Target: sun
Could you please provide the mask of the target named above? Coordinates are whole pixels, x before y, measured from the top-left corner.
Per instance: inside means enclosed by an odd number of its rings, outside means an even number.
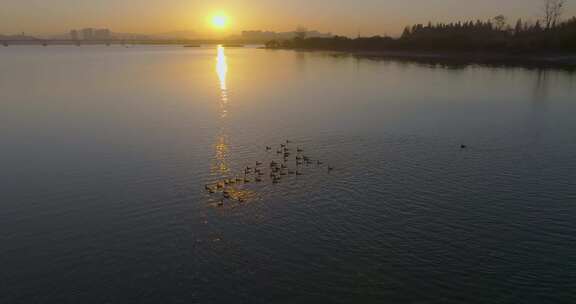
[[[211,21],[212,26],[217,29],[225,29],[228,25],[229,21],[227,16],[224,14],[217,14],[212,16]]]

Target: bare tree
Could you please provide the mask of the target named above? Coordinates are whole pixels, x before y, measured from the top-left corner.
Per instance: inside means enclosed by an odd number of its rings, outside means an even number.
[[[497,27],[497,29],[501,31],[504,30],[507,24],[507,21],[505,16],[503,15],[499,15],[495,17],[494,16],[495,23]]]
[[[550,29],[555,27],[559,23],[566,1],[567,0],[543,0],[543,19],[546,29]]]

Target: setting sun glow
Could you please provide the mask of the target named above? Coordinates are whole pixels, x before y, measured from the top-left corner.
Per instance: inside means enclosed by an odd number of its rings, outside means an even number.
[[[212,15],[211,22],[212,26],[217,29],[225,29],[228,25],[228,18],[226,15],[222,14],[217,14],[213,16]]]

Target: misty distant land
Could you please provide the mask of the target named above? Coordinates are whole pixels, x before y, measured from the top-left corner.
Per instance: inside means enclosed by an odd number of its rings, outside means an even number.
[[[294,31],[280,32],[256,30],[246,31],[219,39],[200,34],[194,31],[176,31],[157,34],[140,34],[116,33],[106,29],[95,29],[89,28],[72,31],[66,34],[33,36],[22,33],[15,35],[0,35],[0,46],[23,45],[39,45],[43,46],[58,45],[174,45],[195,46],[221,44],[238,46],[249,45],[261,45],[270,50],[327,51],[337,54],[348,54],[367,58],[414,61],[432,64],[463,65],[472,64],[503,65],[517,65],[537,67],[552,67],[566,69],[576,69],[576,16],[553,27],[542,25],[538,22],[530,24],[518,20],[515,27],[498,25],[490,21],[473,21],[444,24],[419,24],[407,27],[398,39],[387,36],[359,37],[352,38],[301,28]],[[82,37],[82,33],[88,31],[100,32],[101,36]]]
[[[72,29],[70,33],[47,35],[37,35],[22,33],[9,35],[0,33],[0,44],[5,46],[16,45],[75,45],[79,44],[83,45],[100,44],[121,44],[125,43],[138,44],[164,44],[168,45],[177,44],[191,44],[195,43],[202,44],[236,43],[251,44],[264,44],[273,40],[288,40],[293,39],[299,34],[295,31],[281,32],[254,30],[243,31],[238,35],[230,35],[225,37],[219,38],[193,31],[174,31],[156,34],[117,33],[107,29],[86,28],[82,29]],[[318,31],[311,30],[306,32],[307,37],[316,38],[329,38],[335,36],[331,33],[322,33]],[[88,38],[85,33],[90,33]]]

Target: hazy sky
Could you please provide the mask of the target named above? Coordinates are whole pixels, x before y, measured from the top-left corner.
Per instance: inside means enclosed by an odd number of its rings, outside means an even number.
[[[107,27],[116,32],[156,33],[178,30],[191,30],[204,31],[208,30],[206,18],[218,10],[224,12],[231,18],[230,33],[235,33],[242,30],[261,29],[280,31],[292,30],[299,24],[309,28],[341,34],[354,35],[359,31],[364,35],[381,34],[398,34],[405,25],[416,23],[463,20],[480,18],[487,19],[501,13],[512,19],[520,17],[534,20],[538,18],[542,0],[344,0],[217,0],[213,1],[203,0],[0,0],[0,33],[50,33],[67,32],[70,28],[91,27]],[[576,15],[576,0],[569,0],[564,17]]]

